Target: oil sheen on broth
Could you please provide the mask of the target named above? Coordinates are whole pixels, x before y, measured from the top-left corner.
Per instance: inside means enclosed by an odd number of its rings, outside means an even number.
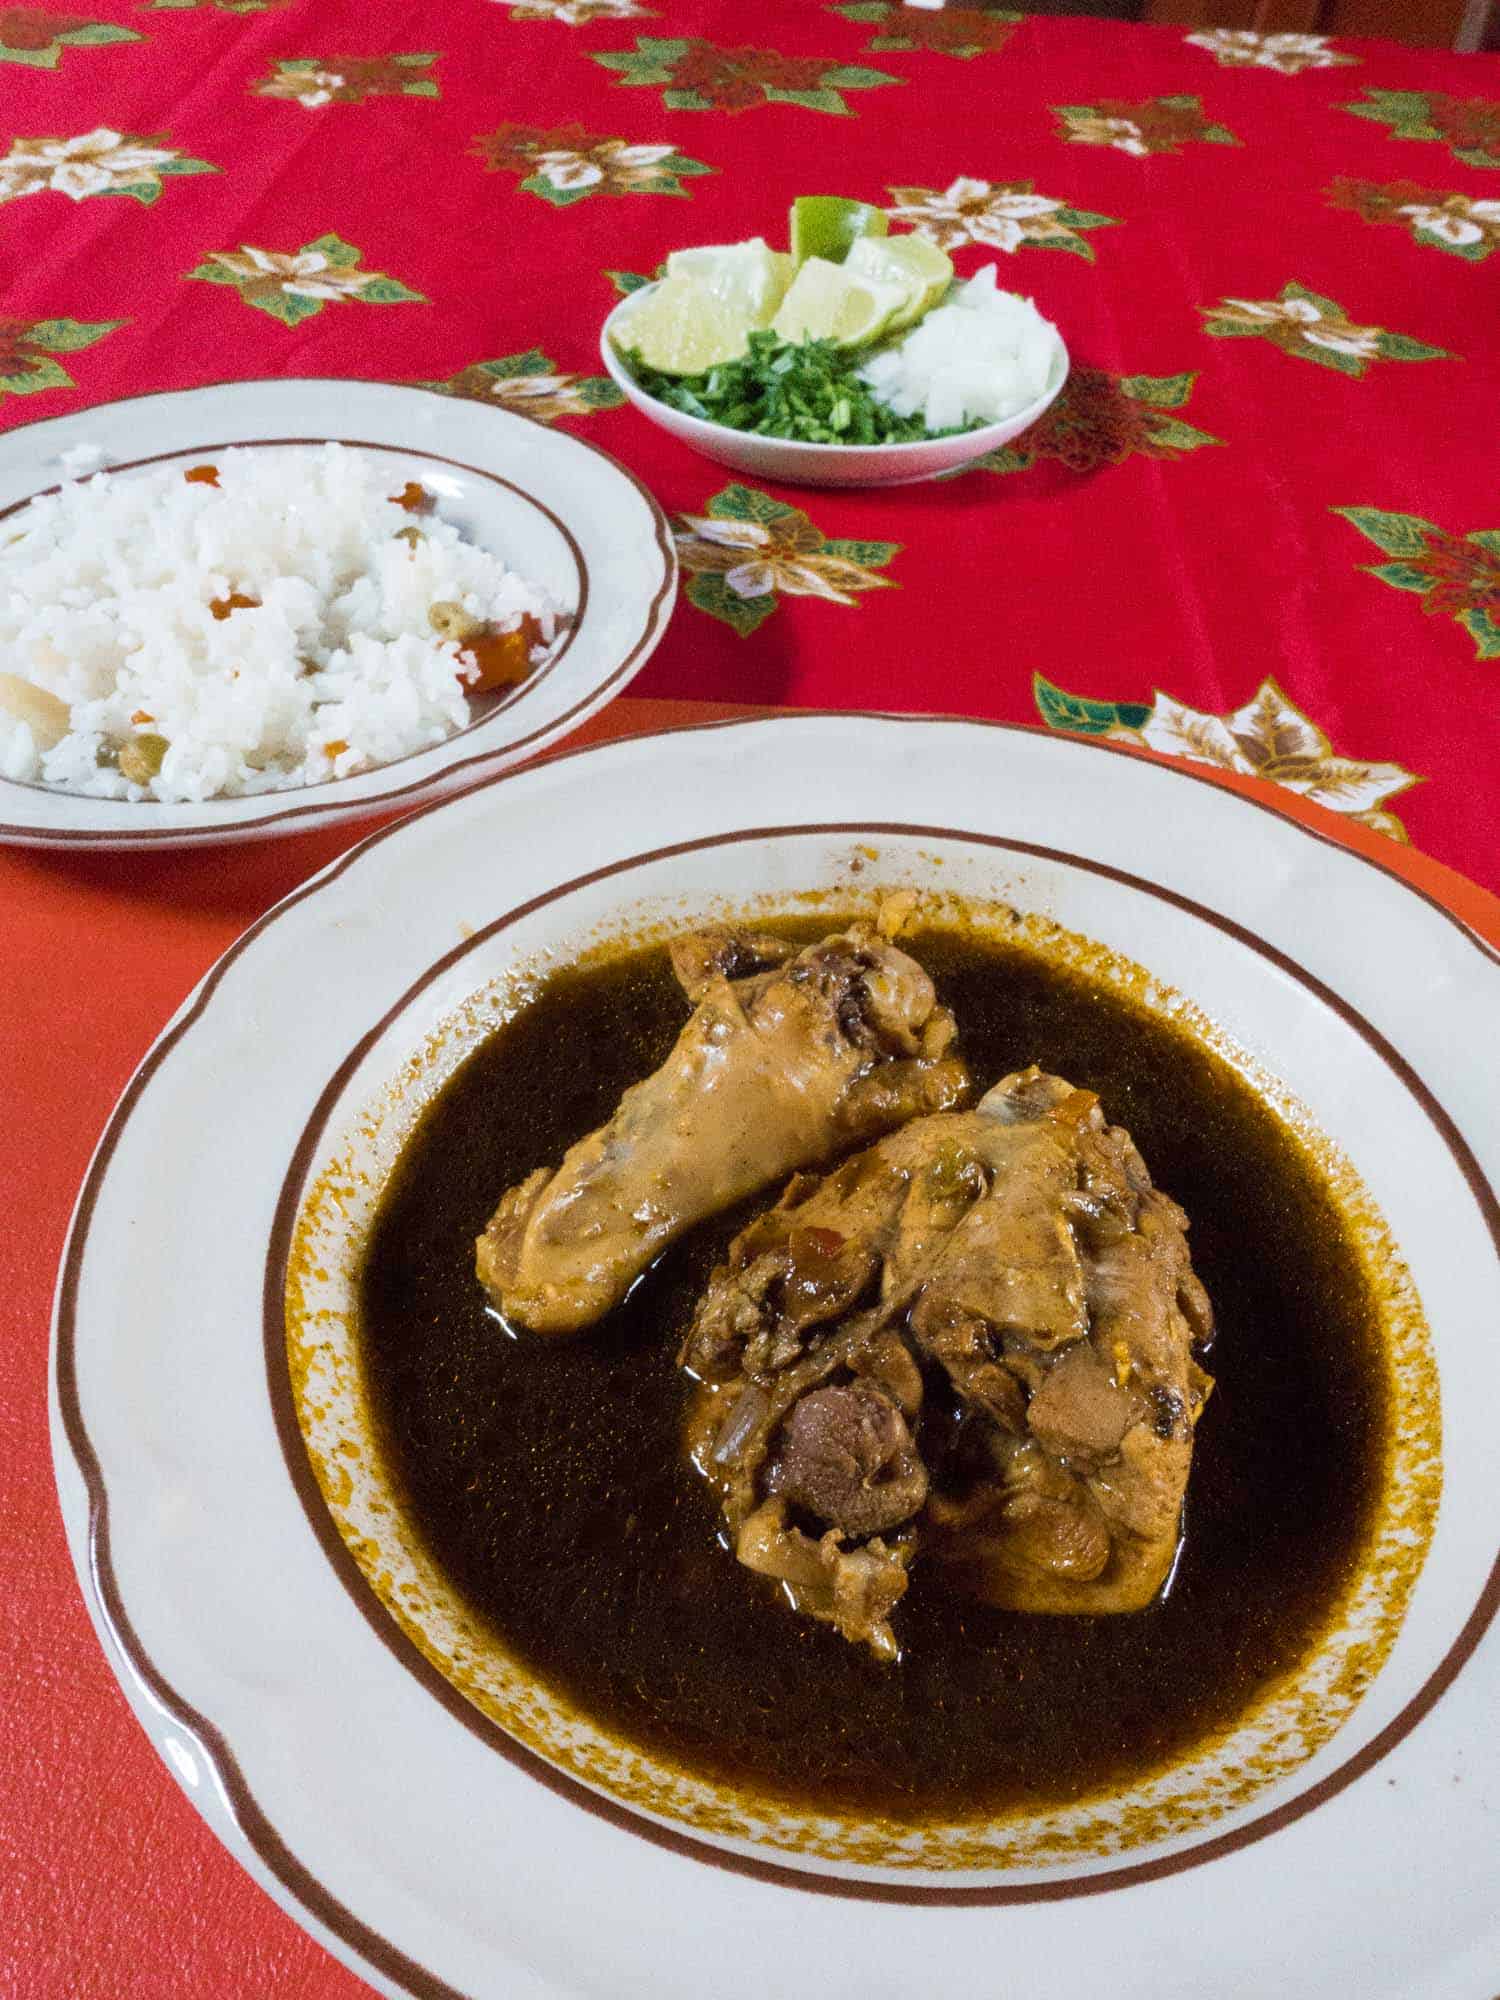
[[[716,1499],[680,1455],[686,1381],[674,1358],[703,1282],[734,1230],[770,1196],[699,1230],[670,1250],[602,1324],[573,1340],[506,1336],[473,1277],[473,1244],[500,1191],[609,1117],[625,1087],[664,1060],[687,1010],[660,948],[553,975],[530,1005],[468,1058],[425,1114],[381,1203],[362,1279],[363,1356],[385,1448],[413,1519],[440,1567],[513,1655],[601,1725],[690,1770],[813,1809],[921,1819],[1059,1803],[1127,1783],[1231,1721],[1263,1684],[1295,1664],[1317,1637],[1370,1529],[1383,1460],[1387,1413],[1374,1301],[1334,1203],[1306,1152],[1226,1062],[1109,989],[984,935],[932,930],[901,941],[934,975],[980,1087],[1032,1061],[1099,1093],[1109,1117],[1129,1127],[1157,1182],[1189,1212],[1193,1261],[1216,1307],[1215,1390],[1198,1430],[1182,1554],[1167,1594],[1143,1614],[1094,1618],[1021,1616],[950,1596],[919,1570],[893,1621],[904,1654],[890,1666],[787,1608],[720,1544]]]

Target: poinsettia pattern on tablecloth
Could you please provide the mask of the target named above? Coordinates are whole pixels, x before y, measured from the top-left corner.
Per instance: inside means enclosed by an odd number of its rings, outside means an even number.
[[[0,398],[74,386],[74,380],[57,357],[91,347],[121,326],[123,321],[85,322],[70,318],[28,320],[0,318]]]
[[[618,82],[632,86],[659,87],[667,109],[738,113],[761,106],[794,105],[809,111],[842,116],[852,115],[843,92],[870,90],[899,83],[902,79],[881,70],[822,57],[786,57],[773,50],[748,47],[721,47],[697,38],[638,37],[634,51],[595,54],[591,60],[619,73]]]
[[[288,253],[246,244],[233,251],[214,251],[187,277],[234,288],[245,303],[291,327],[323,310],[328,303],[396,304],[424,302],[423,295],[384,273],[364,269],[358,247],[330,232]]]
[[[1461,537],[1419,516],[1362,506],[1346,506],[1335,509],[1393,561],[1367,566],[1369,573],[1394,588],[1419,594],[1425,614],[1453,618],[1468,631],[1481,660],[1500,659],[1500,527],[1474,530]]]
[[[1056,108],[1063,136],[1072,144],[1107,146],[1139,158],[1179,153],[1183,147],[1195,142],[1237,146],[1240,142],[1230,129],[1206,113],[1198,96],[1184,94],[1136,103],[1102,98],[1091,104]]]
[[[1158,690],[1150,703],[1102,700],[1071,694],[1038,675],[1033,684],[1037,709],[1050,728],[1144,747],[1273,783],[1403,842],[1409,838],[1402,821],[1386,808],[1387,802],[1423,779],[1393,762],[1367,762],[1336,754],[1327,735],[1287,697],[1274,680],[1267,679],[1248,703],[1224,716],[1202,712]]]
[[[521,188],[554,206],[568,206],[593,196],[660,195],[687,196],[683,180],[716,172],[712,166],[685,155],[669,142],[643,142],[589,134],[578,124],[547,129],[509,123],[475,139],[474,150],[490,171],[519,175]]]
[[[703,514],[679,516],[675,537],[679,563],[688,576],[686,595],[691,604],[732,626],[743,638],[752,634],[777,608],[781,595],[814,597],[845,606],[856,606],[859,593],[891,587],[893,580],[878,573],[900,552],[898,544],[830,538],[804,512],[756,488],[734,483],[708,499]]]
[[[1473,262],[1484,261],[1500,244],[1500,198],[1474,198],[1458,192],[1428,189],[1406,180],[1383,184],[1340,177],[1330,184],[1326,197],[1330,206],[1350,210],[1369,223],[1387,223],[1408,229],[1414,241]]]
[[[1249,337],[1264,339],[1289,354],[1359,379],[1373,363],[1384,361],[1418,361],[1450,358],[1445,350],[1405,334],[1353,323],[1340,304],[1290,280],[1275,299],[1253,300],[1231,297],[1204,311],[1207,333],[1220,338]]]
[[[1025,246],[1069,251],[1093,262],[1095,251],[1083,233],[1114,224],[1116,218],[1073,207],[1063,199],[1037,193],[1031,179],[997,183],[960,175],[945,188],[891,187],[891,217],[948,252],[972,244],[1010,254]]]
[[[934,9],[906,4],[906,0],[847,0],[831,10],[848,20],[868,26],[873,31],[866,50],[878,54],[926,51],[964,60],[1005,49],[1023,15],[998,5],[945,5]]]
[[[16,138],[0,161],[0,204],[53,191],[76,203],[95,196],[128,196],[143,204],[152,204],[161,196],[165,177],[217,173],[219,169],[207,161],[194,158],[165,142],[165,135],[138,136],[102,127],[68,137]]]
[[[583,27],[594,23],[654,16],[657,10],[640,4],[640,0],[498,0],[498,4],[506,6],[512,21],[548,21],[569,27]]]
[[[640,683],[645,693],[1033,715],[1032,672],[1060,689],[1162,686],[1181,712],[1225,720],[1246,702],[1245,658],[1345,754],[1347,740],[1431,781],[1399,807],[1417,840],[1500,879],[1477,791],[1450,767],[1500,730],[1494,671],[1494,458],[1487,413],[1499,403],[1497,62],[1308,33],[1150,28],[1034,15],[1003,0],[761,0],[467,0],[462,35],[376,9],[345,17],[279,0],[0,0],[0,249],[8,275],[0,334],[0,427],[163,386],[278,373],[378,378],[563,427],[614,454],[659,497],[681,540],[683,605]],[[853,195],[949,252],[962,279],[987,262],[1059,327],[1071,355],[1069,382],[1041,421],[965,473],[914,489],[803,491],[757,475],[718,474],[623,403],[598,354],[601,321],[683,244],[761,237],[782,249],[792,198],[813,191]],[[1077,665],[1105,656],[1117,681]]]
[[[583,375],[560,371],[539,347],[523,352],[468,364],[443,379],[418,379],[417,385],[455,396],[500,406],[549,424],[561,417],[584,416],[620,406],[625,398],[607,376]]]
[[[251,86],[257,95],[295,102],[308,111],[334,104],[359,103],[376,96],[440,97],[439,80],[430,73],[439,59],[436,54],[400,53],[375,57],[338,56],[282,58],[275,60],[270,74]]]
[[[154,10],[177,11],[193,11],[201,8],[210,12],[231,16],[247,16],[292,6],[296,0],[142,0],[142,4]]]
[[[139,30],[85,16],[66,15],[31,6],[0,7],[0,62],[57,70],[66,51],[116,47],[144,39]]]
[[[1167,377],[1114,376],[1102,370],[1075,366],[1057,400],[1045,414],[1013,443],[976,460],[978,468],[997,473],[1023,472],[1042,460],[1055,460],[1071,472],[1089,472],[1121,463],[1135,455],[1168,460],[1221,441],[1173,414],[1189,402],[1197,375],[1191,371]]]
[[[1287,75],[1357,63],[1361,58],[1335,49],[1326,35],[1298,32],[1264,32],[1221,28],[1201,30],[1186,35],[1186,43],[1212,54],[1221,67],[1264,69]]]
[[[1349,103],[1345,108],[1355,115],[1390,127],[1391,138],[1444,143],[1457,160],[1478,168],[1500,168],[1500,101],[1456,98],[1446,93],[1371,89],[1366,92],[1367,101]]]

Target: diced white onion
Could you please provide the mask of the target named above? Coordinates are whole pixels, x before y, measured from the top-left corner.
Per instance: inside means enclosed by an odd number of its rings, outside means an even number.
[[[876,354],[860,373],[877,399],[901,417],[921,414],[929,431],[954,429],[973,422],[997,422],[1014,415],[1043,397],[1061,360],[1062,344],[1055,327],[1037,311],[1032,301],[998,289],[997,268],[992,263],[955,291],[949,302],[928,313],[899,343]]]

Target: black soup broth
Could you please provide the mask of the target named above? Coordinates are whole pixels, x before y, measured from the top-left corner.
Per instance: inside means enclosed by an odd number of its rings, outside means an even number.
[[[1059,1803],[1129,1782],[1220,1728],[1316,1641],[1368,1537],[1378,1496],[1388,1415],[1375,1302],[1339,1213],[1313,1161],[1230,1065],[1109,988],[986,935],[930,930],[902,942],[933,974],[980,1088],[1033,1061],[1099,1093],[1108,1117],[1129,1127],[1157,1182],[1188,1211],[1193,1262],[1216,1307],[1215,1390],[1198,1430],[1182,1555],[1168,1594],[1144,1613],[1118,1618],[1046,1618],[993,1610],[947,1594],[920,1562],[893,1622],[904,1656],[891,1666],[788,1608],[722,1546],[716,1499],[681,1457],[680,1428],[688,1387],[673,1358],[705,1278],[735,1229],[773,1194],[698,1230],[669,1251],[603,1323],[576,1339],[506,1335],[473,1276],[473,1244],[503,1190],[610,1116],[624,1088],[664,1060],[688,1012],[660,947],[550,976],[531,1004],[469,1057],[424,1115],[382,1200],[362,1277],[362,1355],[384,1445],[419,1533],[464,1600],[528,1668],[608,1729],[683,1767],[805,1808],[920,1819]]]

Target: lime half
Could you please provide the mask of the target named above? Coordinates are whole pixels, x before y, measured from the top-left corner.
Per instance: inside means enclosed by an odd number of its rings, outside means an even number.
[[[666,260],[666,276],[691,278],[704,286],[756,328],[768,326],[792,279],[792,260],[787,254],[772,251],[761,237],[744,242],[718,246],[703,246],[673,252]]]
[[[745,354],[752,321],[698,278],[670,274],[641,298],[640,304],[622,316],[614,336],[617,347],[638,352],[647,366],[668,374],[692,375]]]
[[[865,237],[886,235],[888,225],[885,211],[870,204],[838,196],[800,196],[792,204],[789,223],[791,254],[796,267],[815,256],[835,263],[841,262],[854,242]]]
[[[827,339],[844,348],[854,348],[874,341],[889,323],[893,314],[909,302],[906,287],[853,276],[843,266],[814,256],[801,266],[773,321],[773,331],[786,342],[796,343],[812,339]]]
[[[953,278],[953,265],[948,255],[921,235],[908,234],[884,238],[863,237],[850,248],[843,269],[863,279],[904,285],[911,290],[911,300],[894,315],[886,331],[898,331],[914,323],[942,298]]]

